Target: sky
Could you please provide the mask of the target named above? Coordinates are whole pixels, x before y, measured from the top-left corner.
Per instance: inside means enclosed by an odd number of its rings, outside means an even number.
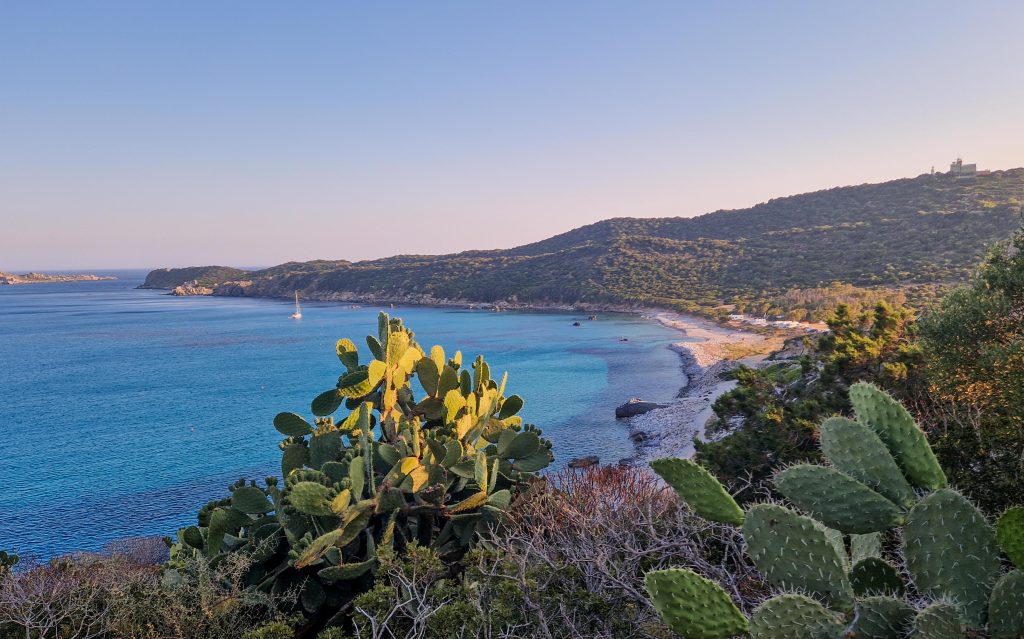
[[[371,258],[408,253],[431,254],[521,245],[609,217],[692,216],[718,209],[746,207],[779,196],[945,170],[956,155],[990,169],[1024,166],[1024,3],[1017,1],[638,1],[222,2],[217,0],[157,2],[7,0],[0,4],[0,270],[138,268],[210,264],[266,266],[290,260]]]

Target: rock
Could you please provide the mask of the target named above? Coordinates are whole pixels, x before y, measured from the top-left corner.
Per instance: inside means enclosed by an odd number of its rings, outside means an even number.
[[[587,456],[573,459],[568,463],[568,467],[572,469],[580,469],[590,467],[599,464],[600,460],[598,456]]]
[[[635,431],[628,436],[629,439],[635,443],[641,443],[650,439],[650,436],[646,433],[642,431]]]
[[[653,402],[649,402],[634,398],[619,406],[615,410],[615,414],[616,418],[624,418],[644,414],[653,410],[666,407],[665,405]]]

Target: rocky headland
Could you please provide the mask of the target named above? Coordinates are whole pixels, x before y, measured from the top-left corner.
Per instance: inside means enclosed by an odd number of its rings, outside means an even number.
[[[118,278],[111,276],[100,276],[89,274],[48,274],[33,272],[22,274],[15,274],[0,272],[0,285],[14,285],[44,283],[115,280]]]

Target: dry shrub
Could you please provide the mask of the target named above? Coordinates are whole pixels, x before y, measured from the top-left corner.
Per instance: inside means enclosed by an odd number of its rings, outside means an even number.
[[[168,569],[148,580],[126,583],[121,595],[111,608],[107,620],[108,630],[115,636],[137,639],[240,639],[245,633],[281,616],[283,608],[294,600],[294,594],[273,595],[248,587],[246,578],[253,561],[243,553],[233,553],[214,564],[201,556],[179,561],[178,570]]]
[[[111,603],[117,600],[126,585],[151,579],[153,570],[142,570],[126,561],[91,555],[57,558],[48,562],[40,562],[31,558],[23,558],[15,570],[5,572],[0,579],[0,624],[9,624],[23,631],[26,639],[34,638],[89,639],[105,635],[112,611]]]
[[[267,594],[248,588],[244,579],[252,561],[242,554],[234,554],[214,566],[202,558],[182,562],[179,570],[168,570],[138,562],[152,560],[153,546],[133,544],[120,550],[114,549],[111,555],[83,554],[41,562],[25,558],[12,570],[0,575],[0,636],[23,636],[27,639],[90,639],[102,637],[130,639],[240,639],[246,632],[281,616],[281,608],[293,598]]]
[[[660,480],[644,468],[610,466],[560,473],[538,483],[517,501],[507,525],[491,534],[486,541],[500,552],[478,555],[476,568],[485,583],[513,585],[505,593],[518,592],[525,619],[531,621],[528,631],[503,633],[495,636],[520,637],[581,637],[634,638],[664,636],[665,630],[649,602],[643,583],[646,571],[670,567],[688,567],[721,584],[743,610],[748,612],[769,592],[745,554],[741,535],[732,527],[712,524],[692,514]]]

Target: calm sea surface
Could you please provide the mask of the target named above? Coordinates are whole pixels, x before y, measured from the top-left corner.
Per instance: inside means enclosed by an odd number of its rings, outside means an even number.
[[[308,416],[309,402],[316,394],[333,386],[342,369],[332,346],[339,337],[350,337],[359,345],[376,327],[377,308],[306,302],[302,321],[288,319],[293,307],[288,301],[202,297],[178,298],[136,288],[145,272],[120,272],[118,281],[0,286],[0,503],[0,549],[46,556],[76,550],[96,550],[112,539],[143,535],[172,535],[178,527],[192,523],[198,507],[225,494],[227,484],[241,477],[258,478],[279,472],[279,436],[270,423],[278,411],[294,411]],[[614,420],[613,408],[633,395],[660,402],[672,398],[684,382],[679,357],[666,347],[680,335],[646,320],[620,315],[602,315],[597,322],[571,314],[512,313],[403,307],[388,310],[406,321],[424,347],[440,343],[449,353],[461,348],[465,361],[483,353],[496,377],[509,371],[508,392],[525,397],[524,418],[544,429],[561,464],[576,456],[596,455],[611,464],[634,453],[623,424]]]

